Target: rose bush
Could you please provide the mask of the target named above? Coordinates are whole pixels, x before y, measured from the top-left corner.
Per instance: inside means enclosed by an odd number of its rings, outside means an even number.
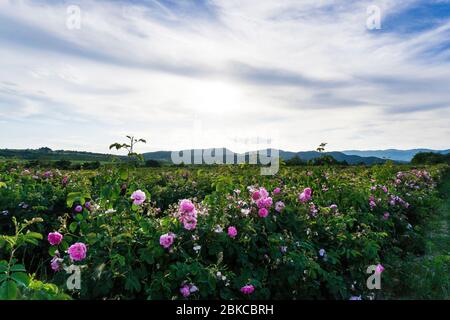
[[[106,167],[97,172],[33,172],[19,167],[1,170],[0,181],[6,185],[0,189],[0,209],[9,212],[2,219],[3,232],[8,234],[11,216],[44,218],[42,226],[32,226],[33,231],[42,233],[48,240],[40,244],[35,259],[46,265],[45,279],[64,289],[66,277],[63,267],[73,264],[82,266],[82,288],[74,297],[85,299],[349,299],[353,297],[369,298],[373,294],[366,288],[367,266],[374,265],[383,272],[384,293],[398,282],[397,261],[403,256],[412,252],[421,253],[424,247],[421,226],[440,204],[435,187],[446,167],[438,166],[417,168],[389,165],[369,167],[322,167],[282,168],[276,177],[258,176],[258,167],[222,167],[138,169],[131,173],[112,167]],[[23,251],[30,270],[37,269],[37,264],[29,259]]]

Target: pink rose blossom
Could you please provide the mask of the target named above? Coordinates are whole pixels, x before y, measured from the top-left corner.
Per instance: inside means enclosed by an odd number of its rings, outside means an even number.
[[[260,199],[261,197],[261,195],[259,191],[255,191],[254,193],[253,191],[252,198],[255,202],[256,201]]]
[[[232,238],[235,238],[236,237],[238,233],[237,229],[233,226],[230,226],[228,229],[228,236]]]
[[[85,244],[83,243],[76,243],[69,247],[68,252],[72,261],[81,261],[85,259],[86,258],[87,248]]]
[[[146,199],[146,195],[143,191],[139,190],[136,191],[132,193],[131,198],[133,200],[133,204],[136,205],[140,205],[144,203]]]
[[[181,200],[179,208],[180,212],[187,213],[191,213],[195,211],[195,207],[193,203],[189,200],[186,199],[182,200]]]
[[[299,201],[303,203],[307,202],[307,201],[311,200],[312,196],[312,189],[310,188],[305,188],[301,194],[299,196]]]
[[[58,232],[48,233],[48,239],[49,243],[53,246],[55,245],[59,245],[61,243],[63,239],[63,235]]]
[[[375,270],[376,274],[380,274],[384,272],[385,269],[383,265],[379,264],[377,265]]]
[[[260,217],[265,218],[268,216],[269,212],[266,208],[263,208],[259,209],[258,213]]]
[[[279,202],[276,202],[275,206],[275,210],[279,213],[281,213],[285,207],[285,204],[281,201],[277,201]]]
[[[240,291],[244,294],[249,295],[251,295],[255,290],[254,286],[252,285],[247,285],[243,287],[242,287]]]
[[[56,272],[60,271],[62,269],[62,265],[63,259],[62,259],[57,256],[56,256],[54,257],[53,257],[50,264],[53,271]]]
[[[190,289],[188,285],[185,285],[180,288],[180,292],[184,298],[185,298],[189,297],[191,293],[190,290]]]
[[[197,225],[197,219],[193,217],[189,217],[189,218],[183,220],[183,225],[185,229],[190,231],[195,229]]]
[[[173,233],[166,233],[168,234],[161,235],[160,240],[160,245],[166,249],[170,248],[174,242],[175,236]]]
[[[278,187],[274,189],[273,192],[274,195],[278,195],[281,191],[282,190]]]

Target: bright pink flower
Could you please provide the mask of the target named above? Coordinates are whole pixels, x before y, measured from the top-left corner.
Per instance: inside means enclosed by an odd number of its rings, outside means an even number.
[[[266,208],[263,208],[259,209],[258,213],[261,218],[266,218],[268,216],[269,212]]]
[[[175,236],[173,233],[166,233],[168,234],[161,235],[160,240],[160,245],[166,249],[170,248],[174,242]]]
[[[188,285],[185,285],[180,288],[180,292],[184,298],[186,298],[190,296],[190,289]]]
[[[259,191],[262,198],[267,198],[269,195],[268,191],[264,188],[260,188],[260,190]]]
[[[191,213],[195,211],[195,207],[193,203],[189,200],[186,199],[182,200],[181,200],[179,208],[180,212],[187,213]]]
[[[58,232],[48,233],[48,239],[49,243],[53,246],[55,245],[59,245],[61,243],[63,239],[63,235]]]
[[[83,243],[76,243],[69,247],[68,252],[72,261],[81,261],[85,259],[86,258],[87,248],[85,244]]]
[[[383,273],[385,269],[383,265],[379,264],[376,266],[375,272],[378,274],[379,274]]]
[[[261,197],[261,195],[259,191],[255,191],[254,193],[253,191],[252,198],[255,202],[256,201],[260,199]]]
[[[255,290],[255,289],[253,285],[247,285],[243,287],[242,287],[240,291],[244,294],[248,295],[252,294]]]
[[[270,208],[272,206],[273,202],[273,201],[271,197],[266,197],[268,198],[263,198],[259,199],[256,203],[257,203],[258,208]]]
[[[146,195],[143,191],[139,190],[136,191],[132,193],[131,198],[133,200],[133,204],[136,205],[140,205],[144,203],[146,199]]]
[[[281,191],[282,190],[278,187],[274,189],[273,192],[274,195],[278,195]]]
[[[237,229],[233,226],[230,226],[228,229],[228,236],[232,238],[235,238],[236,237],[238,233]]]
[[[77,205],[74,210],[75,210],[75,212],[79,213],[83,211],[83,207],[81,205]]]

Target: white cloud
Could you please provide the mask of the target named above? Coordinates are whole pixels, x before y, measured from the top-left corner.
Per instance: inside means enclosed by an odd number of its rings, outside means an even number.
[[[216,0],[209,2],[213,15],[189,14],[189,7],[183,7],[183,12],[166,5],[139,6],[117,1],[77,1],[82,9],[81,30],[66,29],[67,4],[42,1],[22,1],[0,1],[0,115],[2,119],[0,143],[5,147],[38,147],[46,144],[52,147],[106,152],[108,144],[126,134],[136,134],[149,139],[150,150],[225,146],[240,152],[247,146],[233,142],[237,139],[272,136],[275,147],[292,150],[312,149],[325,140],[332,149],[410,148],[415,147],[449,148],[450,70],[448,49],[435,50],[448,41],[450,22],[444,19],[437,27],[411,34],[383,31],[370,32],[366,29],[367,7],[372,1],[244,1]],[[384,17],[401,13],[418,1],[378,1]],[[195,138],[195,123],[201,123],[203,128]]]

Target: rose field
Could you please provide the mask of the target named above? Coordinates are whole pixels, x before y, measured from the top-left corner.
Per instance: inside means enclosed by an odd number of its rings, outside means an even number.
[[[365,300],[372,299],[449,298],[449,259],[448,251],[449,177],[447,165],[420,166],[386,164],[371,166],[309,166],[289,167],[282,165],[276,176],[261,176],[257,167],[251,165],[144,168],[132,169],[106,165],[95,171],[65,171],[27,168],[20,164],[4,162],[0,167],[0,299],[91,299],[108,300],[149,299],[153,300],[222,299],[226,300],[299,299]],[[369,266],[374,266],[374,274],[380,276],[381,290],[370,290],[367,285]],[[79,288],[68,288],[67,281],[75,267],[79,267]]]

